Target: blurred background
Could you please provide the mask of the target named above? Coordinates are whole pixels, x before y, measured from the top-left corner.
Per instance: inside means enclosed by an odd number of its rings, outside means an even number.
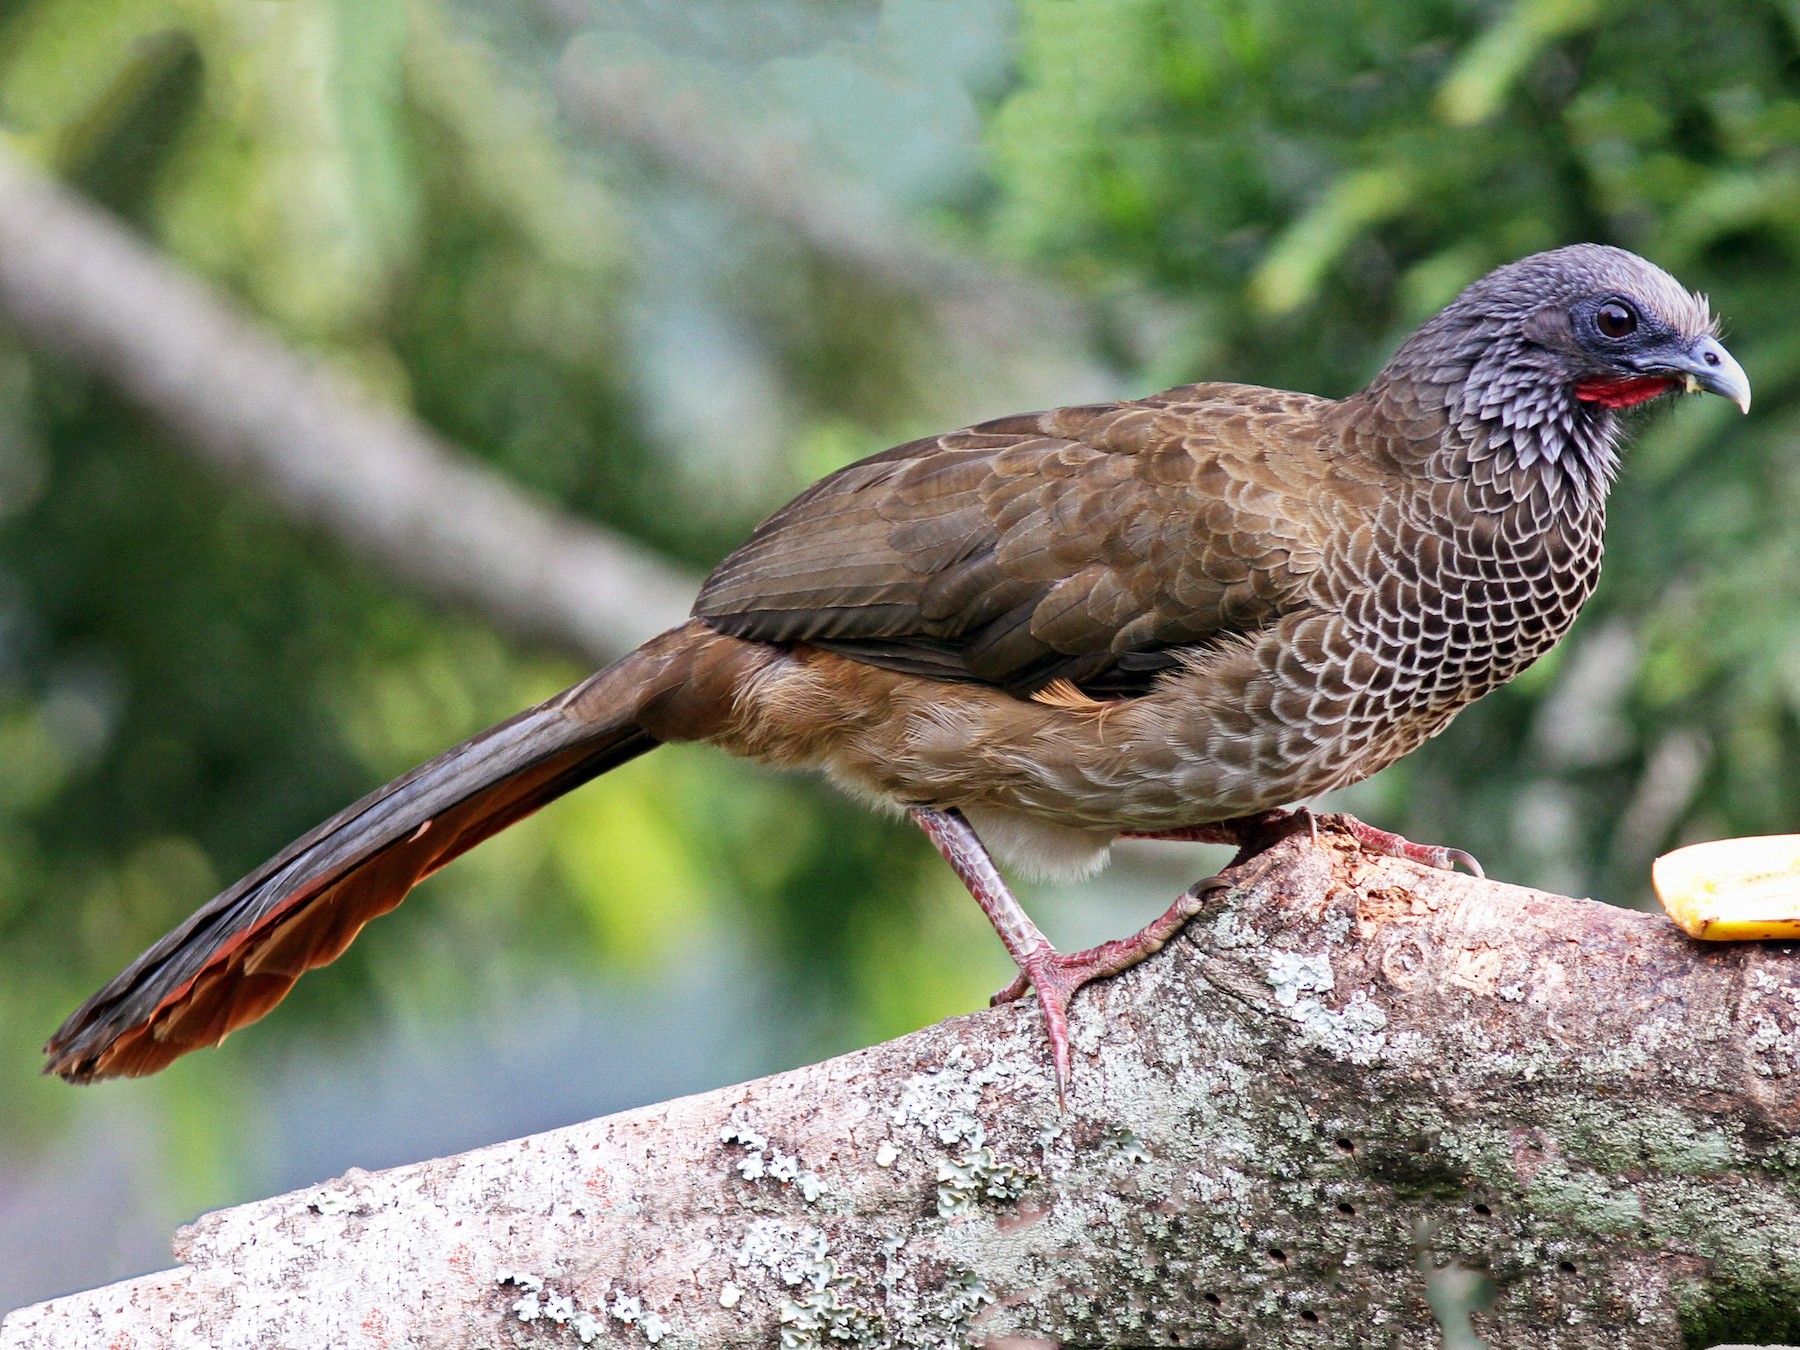
[[[31,265],[0,289],[0,1309],[169,1264],[169,1229],[205,1208],[499,1139],[825,1057],[979,1005],[1011,972],[975,907],[918,834],[831,794],[700,750],[664,749],[545,811],[436,877],[256,1028],[151,1080],[77,1090],[36,1076],[39,1044],[73,1006],[214,891],[371,786],[563,686],[680,612],[677,598],[765,514],[824,471],[901,440],[1004,413],[1221,377],[1341,395],[1366,382],[1405,333],[1488,267],[1582,238],[1633,247],[1709,294],[1757,391],[1755,415],[1695,399],[1645,416],[1616,494],[1601,590],[1562,648],[1342,805],[1412,838],[1469,848],[1503,879],[1641,905],[1651,856],[1687,839],[1793,829],[1800,814],[1800,578],[1795,380],[1800,371],[1800,7],[1768,0],[1619,4],[1597,0],[259,0],[0,0],[0,154],[52,176],[155,251],[137,262],[204,278],[224,304],[327,372],[310,395],[256,411],[268,346],[144,381],[186,311],[160,306],[141,324],[97,243],[85,296]],[[598,629],[543,616],[517,592],[459,584],[405,531],[377,546],[282,489],[282,456],[306,463],[334,402],[373,409],[452,467],[590,525],[627,565],[586,577],[619,613]],[[1092,886],[1024,889],[1052,936],[1070,945],[1125,933],[1219,860],[1203,850],[1137,850]],[[77,237],[20,206],[23,178],[0,172],[0,234],[16,263]],[[375,437],[350,437],[349,498],[422,471]],[[242,403],[265,467],[220,472],[205,427]],[[475,539],[448,552],[477,576],[503,573],[506,555]]]

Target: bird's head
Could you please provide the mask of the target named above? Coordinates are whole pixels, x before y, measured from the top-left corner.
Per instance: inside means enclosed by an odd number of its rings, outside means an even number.
[[[1615,468],[1616,411],[1674,392],[1712,392],[1732,399],[1747,413],[1752,395],[1746,374],[1717,338],[1717,325],[1704,298],[1685,290],[1663,270],[1624,249],[1579,243],[1502,266],[1474,283],[1402,347],[1384,373],[1384,380],[1401,380],[1448,415],[1446,434],[1472,465],[1487,462],[1490,471],[1558,469],[1578,487],[1603,487]]]

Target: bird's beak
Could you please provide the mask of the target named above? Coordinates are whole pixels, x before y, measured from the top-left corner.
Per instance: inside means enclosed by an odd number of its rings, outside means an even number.
[[[1707,391],[1729,398],[1747,415],[1751,402],[1751,387],[1746,373],[1728,351],[1714,338],[1707,336],[1699,339],[1683,350],[1660,352],[1643,360],[1640,367],[1644,374],[1666,375],[1683,380],[1688,392]]]

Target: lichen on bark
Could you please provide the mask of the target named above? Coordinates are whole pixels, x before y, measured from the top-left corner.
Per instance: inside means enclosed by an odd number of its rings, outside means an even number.
[[[1368,858],[1328,828],[1317,843],[1296,836],[1235,870],[1164,954],[1077,999],[1075,1088],[1059,1112],[1036,1008],[1028,1003],[960,1018],[851,1056],[745,1085],[206,1216],[183,1233],[180,1270],[20,1311],[0,1334],[3,1350],[97,1344],[128,1331],[135,1345],[728,1346],[1439,1346],[1426,1292],[1433,1267],[1486,1274],[1493,1301],[1472,1323],[1492,1347],[1652,1350],[1795,1335],[1800,1291],[1800,965],[1786,945],[1707,947],[1684,938],[1661,918]]]

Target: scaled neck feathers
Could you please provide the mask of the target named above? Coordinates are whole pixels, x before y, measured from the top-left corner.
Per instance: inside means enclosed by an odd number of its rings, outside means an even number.
[[[1618,419],[1608,406],[1577,400],[1558,354],[1528,337],[1532,312],[1498,289],[1480,283],[1407,340],[1365,394],[1375,407],[1408,407],[1439,420],[1438,446],[1425,465],[1431,478],[1454,477],[1510,497],[1545,497],[1560,511],[1598,511],[1618,468]]]
[[[1576,399],[1556,355],[1525,337],[1522,316],[1458,304],[1445,311],[1419,330],[1396,354],[1367,391],[1376,406],[1402,403],[1442,419],[1438,446],[1425,467],[1432,478],[1461,478],[1505,496],[1545,496],[1559,508],[1583,513],[1601,508],[1618,466],[1618,421],[1612,409]]]

